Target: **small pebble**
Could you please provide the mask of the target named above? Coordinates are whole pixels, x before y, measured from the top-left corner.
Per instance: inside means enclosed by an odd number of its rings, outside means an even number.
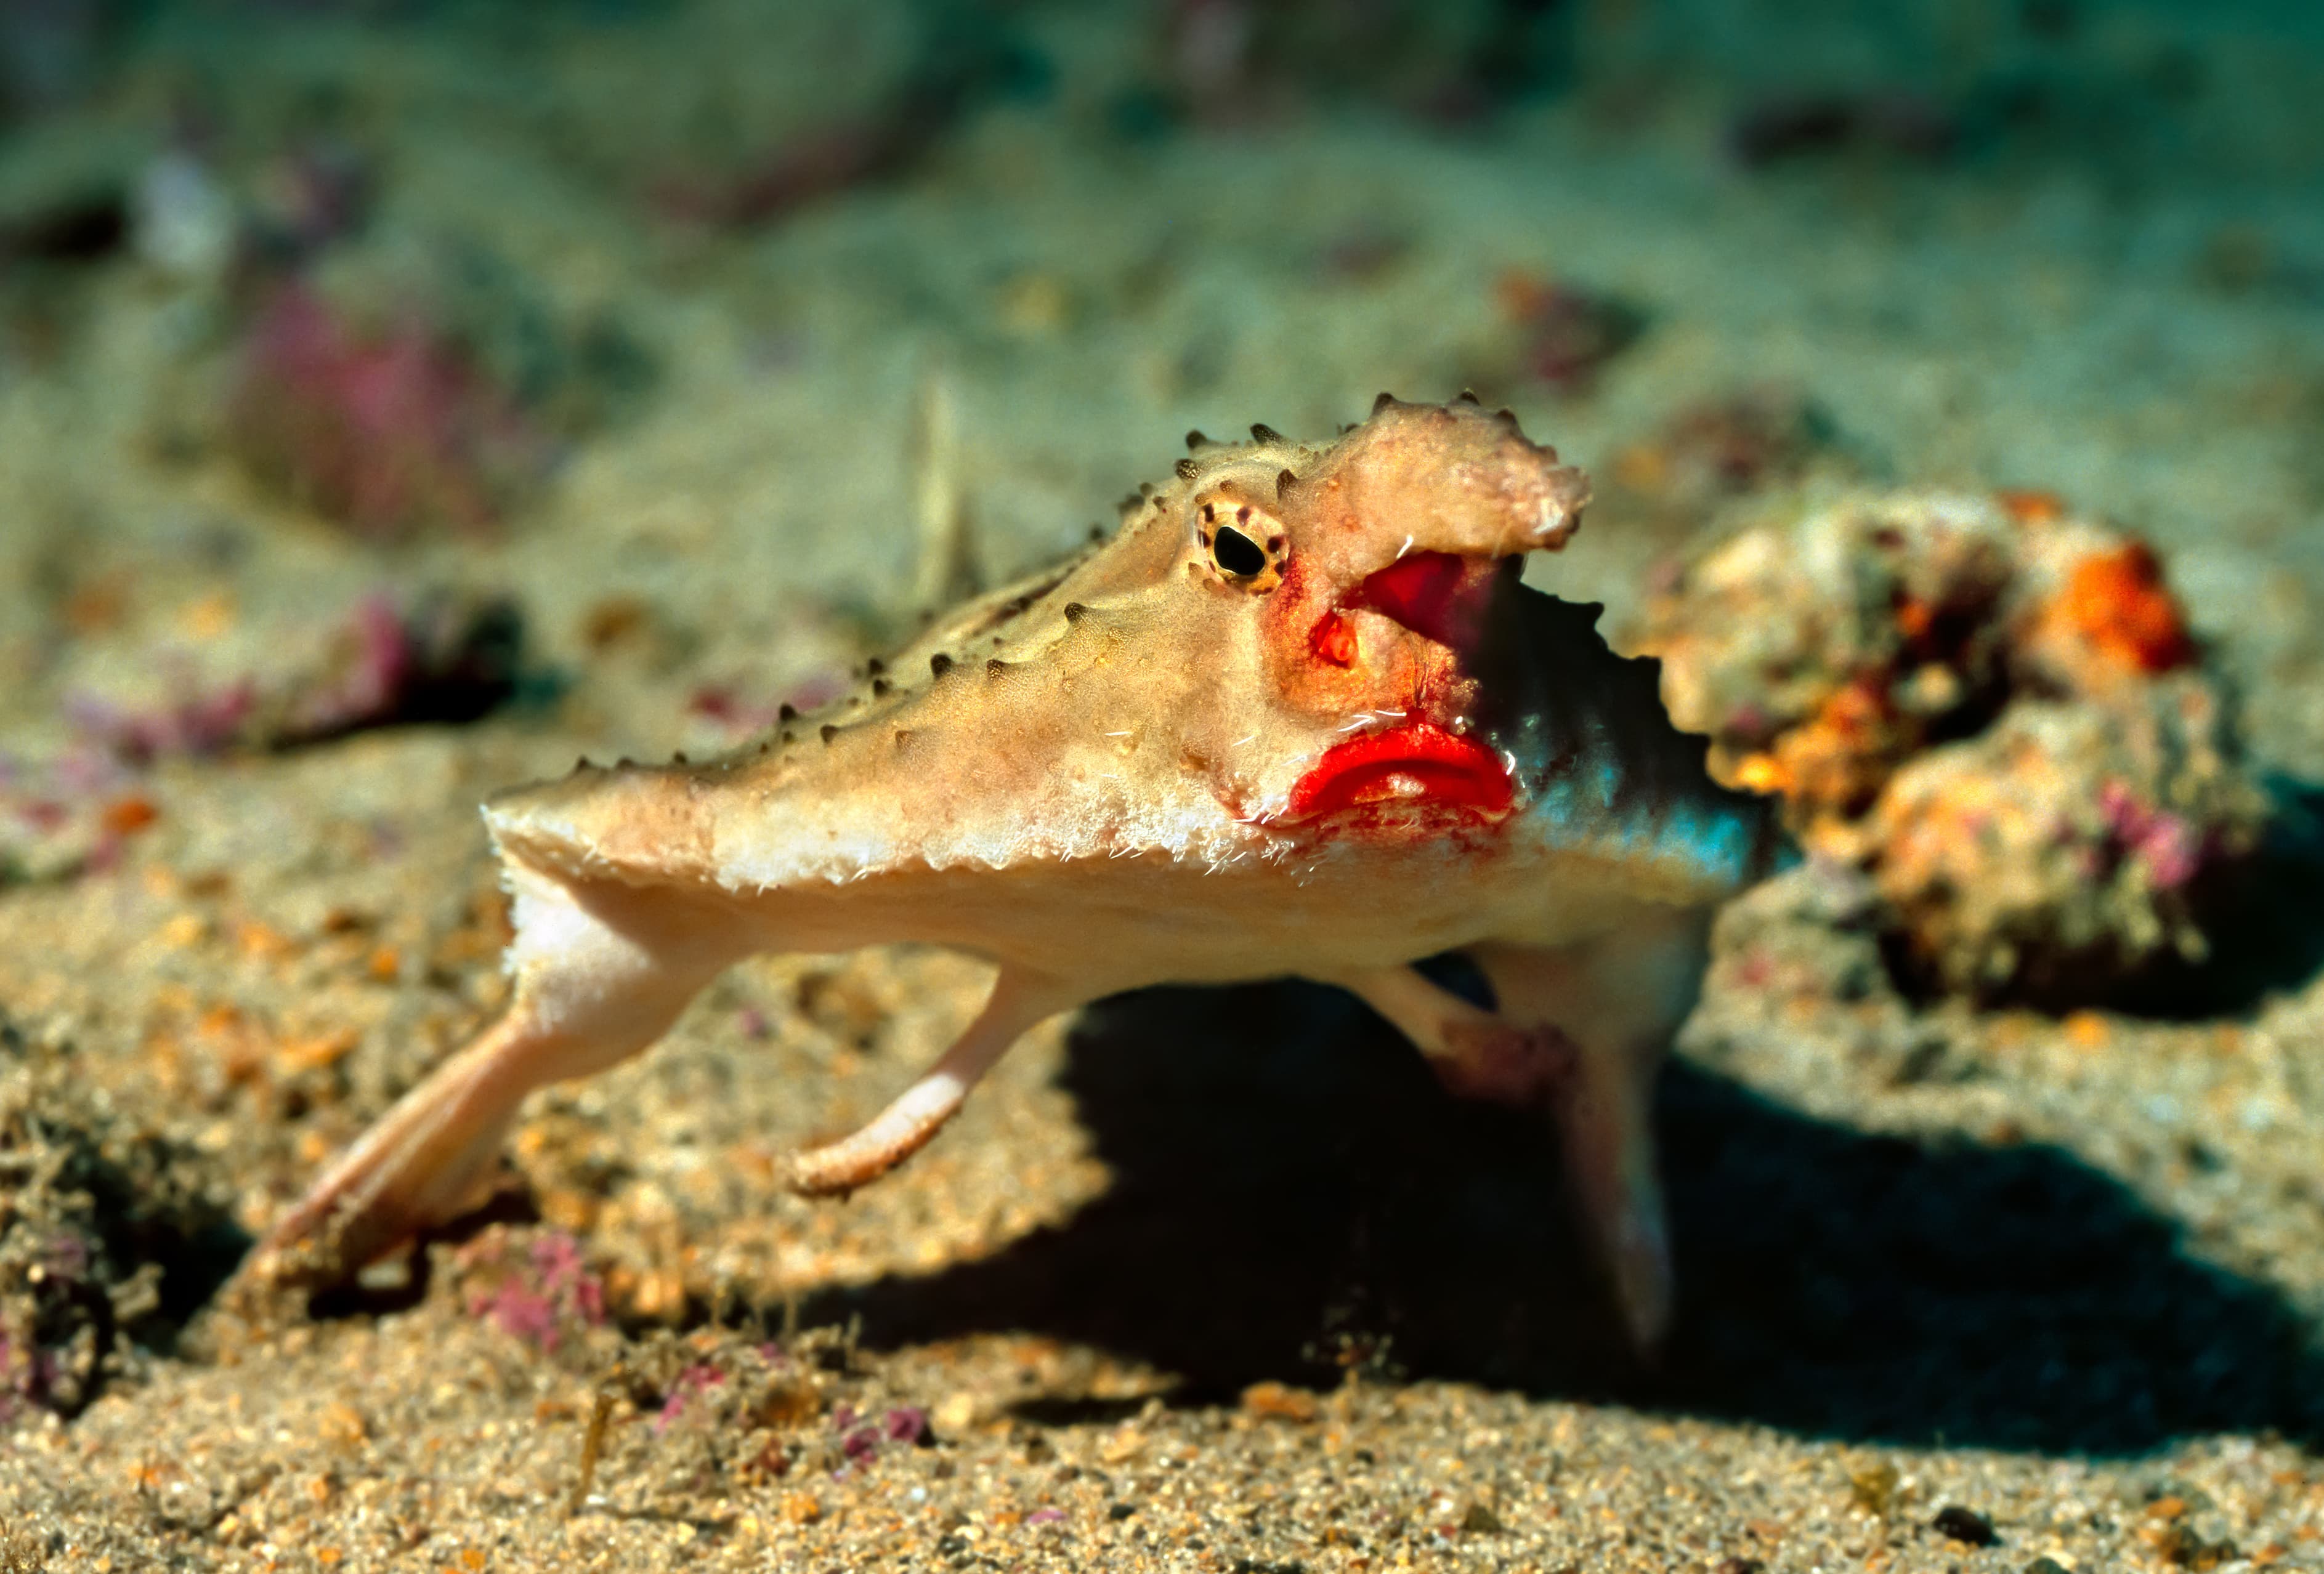
[[[1490,1507],[1482,1503],[1473,1503],[1468,1506],[1460,1523],[1463,1532],[1482,1534],[1499,1534],[1506,1530],[1505,1524]]]
[[[1974,1546],[1987,1546],[1996,1544],[1999,1539],[1991,1523],[1983,1516],[1959,1505],[1948,1505],[1939,1510],[1931,1523],[1932,1528],[1953,1541]]]

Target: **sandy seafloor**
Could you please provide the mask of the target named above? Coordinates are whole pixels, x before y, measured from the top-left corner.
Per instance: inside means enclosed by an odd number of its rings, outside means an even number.
[[[965,1018],[980,973],[941,955],[770,960],[735,971],[642,1060],[530,1107],[498,1220],[439,1244],[419,1283],[244,1320],[201,1305],[243,1238],[500,998],[493,879],[474,805],[491,788],[597,759],[735,742],[694,700],[716,686],[768,704],[868,654],[912,573],[908,432],[932,367],[956,391],[979,550],[997,577],[1073,543],[1194,427],[1325,435],[1385,390],[1436,399],[1469,382],[1600,477],[1600,501],[1573,548],[1531,578],[1626,617],[1649,564],[1718,524],[1718,508],[1618,462],[1692,404],[1759,385],[1812,399],[1830,432],[1806,478],[2050,489],[2157,542],[2216,660],[2243,686],[2255,751],[2289,781],[2324,781],[2324,204],[2317,180],[2324,43],[2306,16],[2096,6],[2042,58],[2088,93],[1972,152],[1929,161],[1861,145],[1749,170],[1719,151],[1736,106],[1789,79],[1961,82],[2013,40],[2015,6],[1791,35],[1748,7],[1587,8],[1577,76],[1467,132],[1303,88],[1231,125],[1124,133],[1118,93],[1154,48],[1147,23],[1065,7],[1008,12],[1049,64],[1046,88],[980,99],[902,170],[739,230],[672,222],[641,193],[720,147],[733,161],[874,99],[913,49],[906,21],[713,5],[504,20],[256,7],[161,19],[64,102],[0,135],[0,206],[16,216],[190,135],[222,188],[244,192],[319,120],[372,169],[372,215],[347,256],[481,253],[548,321],[613,320],[650,368],[490,529],[380,543],[257,485],[216,434],[226,287],[131,253],[10,266],[0,356],[0,703],[12,771],[68,752],[86,695],[132,706],[287,667],[365,594],[445,585],[513,596],[529,630],[530,696],[474,724],[397,726],[301,748],[171,757],[112,785],[154,813],[93,861],[31,869],[0,897],[0,1072],[128,1173],[173,1186],[168,1306],[195,1321],[174,1346],[119,1344],[96,1400],[69,1419],[20,1403],[0,1440],[0,1569],[2029,1569],[2324,1567],[2324,979],[2292,968],[2240,998],[2172,1018],[1773,999],[1714,981],[1664,1090],[1681,1321],[1659,1369],[1624,1356],[1536,1131],[1443,1100],[1394,1035],[1326,990],[1286,986],[1115,1001],[1023,1045],[929,1154],[842,1206],[783,1194],[774,1157],[872,1109]],[[1584,391],[1550,388],[1515,363],[1495,281],[1514,268],[1620,295],[1646,326]],[[526,1284],[575,1272],[603,1286],[613,1321],[507,1315]],[[1983,1547],[1933,1528],[1950,1506],[1990,1523]]]

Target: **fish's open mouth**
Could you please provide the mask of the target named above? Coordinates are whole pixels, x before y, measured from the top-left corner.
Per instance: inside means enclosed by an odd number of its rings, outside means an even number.
[[[1496,582],[1509,559],[1463,557],[1445,552],[1427,551],[1406,554],[1366,577],[1345,601],[1346,606],[1374,610],[1427,639],[1462,650],[1474,644]]]
[[[1479,742],[1425,722],[1414,721],[1333,745],[1294,786],[1288,801],[1288,818],[1307,819],[1354,809],[1402,806],[1461,809],[1489,816],[1504,814],[1511,805],[1514,787],[1502,759]]]

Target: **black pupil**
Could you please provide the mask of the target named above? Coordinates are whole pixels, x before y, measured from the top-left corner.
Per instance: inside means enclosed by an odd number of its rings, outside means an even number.
[[[1217,529],[1213,544],[1213,555],[1222,570],[1237,576],[1250,576],[1261,571],[1266,566],[1266,557],[1260,548],[1250,538],[1233,528],[1222,526]]]

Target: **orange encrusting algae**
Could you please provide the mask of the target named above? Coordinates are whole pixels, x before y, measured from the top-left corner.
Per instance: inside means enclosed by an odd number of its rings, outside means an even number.
[[[2231,690],[2213,679],[2152,546],[2066,511],[2055,493],[2022,492],[1977,497],[1923,492],[1864,495],[1726,538],[1679,569],[1650,603],[1642,647],[1663,658],[1664,695],[1676,722],[1712,735],[1712,771],[1749,790],[1778,792],[1803,844],[1866,878],[1886,957],[1931,989],[2081,1005],[2202,960],[2231,879],[2210,878],[2251,857],[2269,805],[2242,753]]]
[[[2196,651],[2179,604],[2164,583],[2159,558],[2144,542],[2132,541],[2115,550],[2084,557],[2072,569],[2060,603],[2066,617],[2093,645],[2125,667],[2142,673],[2163,672],[2190,663]]]
[[[2063,518],[2068,510],[2064,500],[2057,492],[2038,488],[2002,488],[1994,492],[1995,500],[2010,518],[2021,524],[2049,524]]]

